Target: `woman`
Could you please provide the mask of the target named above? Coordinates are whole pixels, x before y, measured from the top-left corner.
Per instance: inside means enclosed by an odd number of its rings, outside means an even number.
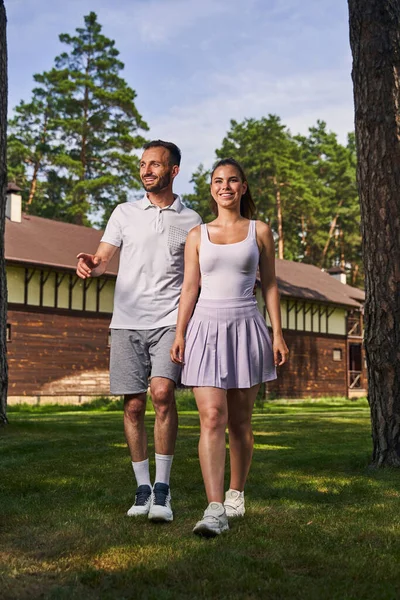
[[[206,493],[209,504],[202,519],[195,526],[193,532],[204,536],[214,536],[229,528],[227,517],[244,516],[244,487],[252,459],[253,439],[251,424],[252,411],[260,383],[276,378],[276,366],[284,364],[289,353],[282,335],[279,298],[274,265],[275,250],[273,237],[269,226],[262,222],[250,220],[255,208],[243,169],[235,160],[228,158],[219,161],[214,167],[211,177],[211,191],[213,210],[218,217],[209,224],[195,227],[188,235],[185,250],[185,270],[175,340],[171,350],[171,360],[182,365],[182,384],[193,387],[200,418],[201,431],[199,445],[199,456]],[[271,342],[266,324],[258,310],[253,291],[258,267],[260,271],[261,287],[273,330],[273,346]],[[224,500],[224,473],[226,448],[225,431],[228,425],[231,474],[229,489]],[[194,311],[199,289],[201,277],[201,293]]]

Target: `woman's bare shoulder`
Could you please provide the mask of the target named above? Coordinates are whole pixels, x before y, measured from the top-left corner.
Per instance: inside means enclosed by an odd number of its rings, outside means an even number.
[[[186,241],[186,242],[190,244],[196,244],[200,241],[201,233],[201,225],[194,226],[188,233]]]
[[[262,221],[258,220],[256,220],[256,230],[257,236],[263,237],[266,236],[266,237],[270,236],[272,232],[270,226],[266,223]]]

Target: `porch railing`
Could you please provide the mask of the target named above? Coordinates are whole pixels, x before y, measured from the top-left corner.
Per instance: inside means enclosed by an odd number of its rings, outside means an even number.
[[[362,388],[362,371],[349,371],[349,388],[352,389],[357,389]]]

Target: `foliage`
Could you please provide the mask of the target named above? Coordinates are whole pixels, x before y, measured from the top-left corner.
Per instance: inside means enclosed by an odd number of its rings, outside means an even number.
[[[121,413],[16,414],[2,437],[2,476],[0,480],[2,503],[0,574],[3,600],[26,598],[72,598],[79,599],[148,598],[176,599],[225,598],[290,598],[294,600],[351,599],[379,600],[400,597],[398,566],[400,551],[397,532],[400,474],[394,470],[372,471],[366,469],[370,452],[369,408],[366,402],[329,399],[303,402],[280,402],[269,405],[267,414],[254,414],[255,453],[246,492],[247,510],[245,518],[232,524],[231,531],[215,540],[197,539],[190,531],[206,505],[197,453],[199,427],[197,415],[180,414],[180,428],[172,475],[172,500],[176,519],[168,526],[154,526],[145,519],[129,519],[123,516],[133,499],[134,485],[123,433]],[[154,416],[147,416],[149,439],[153,439]],[[150,447],[151,470],[154,474],[154,447]]]
[[[212,213],[210,203],[210,185],[209,183],[211,170],[205,170],[203,165],[200,165],[193,175],[190,182],[193,183],[194,189],[193,193],[184,195],[182,197],[183,201],[187,204],[201,216],[204,222],[209,222],[215,218],[215,215]]]
[[[316,126],[310,128],[308,137],[297,136],[297,139],[303,150],[303,157],[311,169],[312,176],[309,182],[312,196],[316,200],[313,205],[313,210],[307,213],[304,261],[325,268],[335,264],[345,267],[349,264],[352,275],[357,265],[360,273],[362,272],[361,241],[359,228],[360,212],[356,181],[356,159],[354,134],[349,134],[346,147],[339,143],[335,133],[327,131],[325,122],[318,121]]]
[[[56,396],[54,397],[55,403],[35,404],[30,404],[24,403],[14,404],[9,407],[10,412],[17,413],[45,414],[52,413],[99,411],[108,412],[123,411],[123,397],[114,397],[103,396],[97,397],[90,401],[77,404],[67,403],[58,405]],[[196,410],[196,405],[193,393],[187,389],[178,389],[175,394],[176,398],[176,404],[179,411],[191,411]],[[148,394],[146,411],[154,412],[150,397]]]
[[[117,203],[127,200],[130,191],[140,188],[136,151],[146,141],[137,131],[149,129],[134,104],[136,94],[119,74],[125,66],[118,58],[119,53],[114,42],[103,35],[95,13],[91,12],[84,20],[85,27],[76,29],[76,35],[60,34],[60,40],[69,49],[55,58],[55,66],[49,71],[33,76],[37,86],[33,89],[31,102],[22,102],[16,107],[14,118],[10,121],[9,176],[24,188],[25,209],[35,214],[87,225],[90,215],[101,211],[104,223]]]
[[[326,123],[318,121],[315,127],[311,127],[307,136],[293,136],[276,114],[258,119],[246,119],[242,122],[232,121],[228,132],[216,152],[216,158],[233,157],[241,163],[246,173],[257,208],[257,218],[269,222],[274,234],[278,252],[278,257],[315,264],[323,268],[340,265],[350,272],[352,285],[362,282],[362,268],[359,226],[359,208],[355,174],[356,162],[354,135],[349,133],[347,145],[340,144],[335,133],[327,131]],[[199,211],[206,222],[213,218],[208,205],[210,172],[201,164],[193,176],[194,192],[184,197],[190,206]]]

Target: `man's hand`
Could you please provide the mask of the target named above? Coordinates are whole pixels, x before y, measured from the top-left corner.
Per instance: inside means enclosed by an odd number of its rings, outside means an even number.
[[[89,278],[93,276],[97,276],[102,274],[100,267],[101,267],[101,260],[98,256],[90,254],[85,253],[81,253],[77,255],[78,261],[76,273],[80,278],[84,279]]]

